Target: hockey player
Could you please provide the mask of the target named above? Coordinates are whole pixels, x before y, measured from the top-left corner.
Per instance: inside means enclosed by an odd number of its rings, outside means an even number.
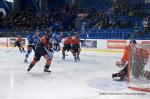
[[[53,41],[52,39],[53,45],[53,50],[58,52],[59,50],[60,52],[60,44],[58,43],[61,43],[63,36],[62,32],[61,34],[55,33],[54,34],[53,32],[52,37]]]
[[[28,33],[27,40],[28,40],[27,51],[24,62],[29,62],[27,60],[32,50],[33,49],[35,53],[35,49],[37,45],[38,45],[40,41],[40,36],[39,38],[40,32],[39,30],[36,30],[35,33],[36,34]]]
[[[46,62],[46,64],[44,68],[44,72],[51,72],[49,69],[50,66],[52,61],[52,47],[51,34],[48,29],[45,34],[42,38],[40,43],[37,47],[35,51],[34,59],[33,60],[29,66],[27,70],[29,72],[38,61],[40,60],[41,56],[43,56],[45,58]]]
[[[72,52],[75,60],[77,63],[77,60],[80,60],[80,57],[79,57],[81,49],[80,46],[79,36],[78,32],[75,32],[75,36],[72,37],[72,41],[71,42],[72,46],[71,49],[72,47]]]
[[[136,41],[134,40],[129,42],[131,43],[127,46],[126,47],[124,51],[124,53],[122,57],[120,62],[116,62],[116,66],[119,67],[124,68],[122,70],[117,73],[112,74],[112,78],[114,78],[114,79],[118,77],[120,81],[121,80],[124,80],[127,75],[128,71],[128,65],[130,52],[131,44],[134,45],[132,44],[136,44]]]
[[[15,42],[14,47],[18,46],[17,47],[19,48],[20,52],[25,52],[24,48],[22,44],[23,39],[22,38],[19,34],[18,37],[16,41]]]
[[[67,52],[71,51],[71,38],[70,34],[68,34],[64,42],[64,45],[62,51],[62,55],[63,55],[62,59],[65,59],[65,54],[66,50]]]

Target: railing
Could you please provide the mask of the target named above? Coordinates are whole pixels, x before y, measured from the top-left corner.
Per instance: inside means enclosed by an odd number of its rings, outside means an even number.
[[[84,31],[79,31],[80,37],[82,39],[129,39],[133,38],[139,40],[143,39],[141,40],[147,39],[145,40],[150,40],[150,33],[138,32],[133,29],[88,29],[90,30],[86,30],[83,32]],[[26,37],[26,36],[25,32],[13,32],[7,31],[9,32],[4,32],[3,31],[3,36],[1,31],[0,33],[2,38],[3,37],[15,36],[18,34],[19,34],[24,37]],[[74,32],[62,32],[64,33],[64,37],[68,36],[66,35],[69,34],[72,36],[74,35]],[[43,36],[45,32],[43,31],[41,31],[41,36]]]

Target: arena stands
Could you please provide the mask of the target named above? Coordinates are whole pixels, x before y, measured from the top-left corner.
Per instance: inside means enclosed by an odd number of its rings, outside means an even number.
[[[39,11],[37,6],[36,8],[35,3],[36,2],[32,2],[32,5],[31,5],[27,7],[22,11],[12,13],[14,14],[9,14],[4,18],[0,20],[0,26],[1,30],[4,30],[4,28],[15,33],[21,33],[27,30],[29,31],[33,31],[36,29],[43,31],[47,28],[53,28],[54,31],[63,31],[66,33],[73,30],[73,31],[76,30],[80,32],[80,37],[86,39],[86,38],[97,39],[128,39],[129,35],[137,39],[148,39],[150,38],[148,17],[149,15],[150,3],[143,2],[145,1],[143,0],[124,0],[126,1],[118,0],[88,0],[88,2],[85,1],[87,0],[80,0],[79,4],[75,6],[73,5],[65,4],[61,3],[61,5],[53,6],[47,6],[49,7],[47,11]]]
[[[32,8],[27,8],[22,12],[18,12],[13,15],[13,27],[14,25],[13,29],[14,31],[18,31],[27,30],[32,31],[36,29],[43,30],[43,29],[52,27],[56,30],[60,30],[64,29],[64,27],[65,25],[67,29],[68,25],[66,26],[65,22],[66,23],[67,23],[71,22],[74,18],[75,15],[72,10],[68,5],[68,9],[66,9],[66,5],[62,5],[64,6],[60,6],[54,9],[51,9],[47,12],[34,12]],[[68,19],[69,21],[69,22],[67,21]]]

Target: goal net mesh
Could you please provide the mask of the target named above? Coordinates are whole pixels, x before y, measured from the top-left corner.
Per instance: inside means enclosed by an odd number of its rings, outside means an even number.
[[[149,57],[150,53],[150,44],[136,44],[138,45],[131,46],[130,60],[128,68],[128,78],[129,84],[128,88],[135,90],[140,91],[150,92],[150,55]]]

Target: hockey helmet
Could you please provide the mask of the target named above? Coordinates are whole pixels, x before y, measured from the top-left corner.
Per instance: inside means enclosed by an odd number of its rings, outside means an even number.
[[[48,38],[52,37],[52,36],[51,32],[45,31],[45,36],[49,37]]]
[[[75,37],[76,36],[79,36],[79,32],[74,32]]]
[[[39,30],[35,30],[35,32],[41,32]]]
[[[26,34],[30,33],[28,32],[30,31],[25,31]]]
[[[39,30],[35,30],[36,35],[40,35],[40,31]]]

